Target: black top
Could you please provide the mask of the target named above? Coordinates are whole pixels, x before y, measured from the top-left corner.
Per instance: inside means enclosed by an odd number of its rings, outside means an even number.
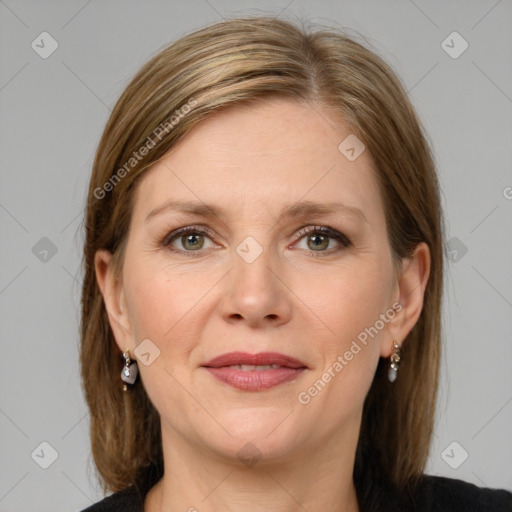
[[[389,486],[372,489],[372,503],[367,503],[361,512],[512,512],[512,493],[505,490],[484,488],[456,479],[426,475],[413,492],[403,493],[390,490]],[[132,486],[113,494],[85,509],[81,512],[144,512],[143,507],[146,491]]]

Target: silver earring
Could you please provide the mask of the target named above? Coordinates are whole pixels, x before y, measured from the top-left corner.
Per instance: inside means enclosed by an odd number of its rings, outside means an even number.
[[[123,352],[123,356],[125,360],[125,365],[121,372],[121,379],[126,383],[131,385],[134,384],[138,374],[138,367],[136,362],[130,359],[129,349],[127,349],[126,352]],[[127,392],[127,386],[123,384],[123,390]]]
[[[393,343],[393,352],[390,357],[390,366],[388,370],[388,381],[393,382],[396,380],[399,366],[400,359],[400,347],[395,340]]]

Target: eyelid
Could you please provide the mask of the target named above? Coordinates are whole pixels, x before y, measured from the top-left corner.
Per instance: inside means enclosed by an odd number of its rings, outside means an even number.
[[[301,228],[292,235],[293,240],[300,240],[310,233],[325,235],[337,241],[344,249],[353,244],[350,239],[343,233],[328,226],[316,225],[308,225]],[[191,232],[206,235],[211,239],[215,239],[216,235],[209,227],[198,225],[190,225],[180,228],[174,229],[164,237],[161,243],[165,247],[169,246],[172,240]],[[170,249],[175,252],[198,256],[204,251],[199,250],[195,251],[187,251],[180,249]],[[324,254],[331,254],[338,249],[331,249],[326,251],[313,251],[309,250],[308,252],[316,256]]]
[[[342,236],[346,238],[342,233],[328,226],[318,225],[308,225],[304,227],[299,229],[292,237],[293,239],[302,238],[305,234],[315,233],[319,232],[323,234],[330,235],[334,237]]]
[[[210,229],[204,226],[194,225],[189,226],[185,226],[181,228],[176,229],[167,234],[162,241],[162,244],[166,246],[169,244],[172,239],[178,237],[179,235],[183,235],[189,232],[197,232],[208,235],[208,237],[213,238],[217,235]]]
[[[297,232],[293,235],[292,239],[300,239],[309,234],[318,234],[327,236],[338,241],[341,245],[345,247],[349,247],[352,243],[350,239],[343,233],[335,229],[328,226],[314,225],[308,225]],[[311,251],[317,253],[321,253],[323,252],[328,253],[331,251]]]

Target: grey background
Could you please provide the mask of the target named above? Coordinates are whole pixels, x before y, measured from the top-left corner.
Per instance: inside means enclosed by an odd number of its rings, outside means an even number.
[[[78,378],[78,329],[82,212],[94,151],[113,104],[136,70],[161,48],[190,30],[235,14],[268,14],[347,27],[364,35],[403,78],[434,145],[441,180],[452,262],[448,262],[444,315],[446,346],[443,361],[438,418],[428,469],[429,473],[458,478],[484,486],[512,489],[512,371],[512,237],[512,184],[510,143],[512,131],[512,1],[321,1],[289,0],[250,2],[221,0],[159,1],[26,1],[0,0],[0,144],[1,172],[0,205],[1,253],[0,280],[1,342],[0,365],[0,511],[77,511],[102,497],[91,468],[87,413]],[[470,45],[457,59],[449,56],[440,44],[456,30]],[[45,30],[59,43],[56,51],[44,60],[30,45]],[[52,461],[52,449],[59,455],[47,469],[39,467]],[[461,48],[460,41],[448,42],[453,51]]]

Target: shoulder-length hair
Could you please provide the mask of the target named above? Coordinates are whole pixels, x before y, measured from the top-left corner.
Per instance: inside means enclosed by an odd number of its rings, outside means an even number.
[[[431,269],[420,318],[403,343],[400,376],[391,386],[386,377],[387,361],[381,359],[365,402],[353,476],[359,494],[367,482],[381,478],[402,489],[418,482],[426,464],[434,421],[440,359],[444,232],[438,178],[426,134],[399,78],[378,54],[340,30],[322,27],[313,30],[271,17],[246,17],[227,20],[190,33],[159,52],[141,68],[117,101],[97,147],[88,194],[85,219],[84,276],[81,304],[81,375],[86,400],[90,411],[90,431],[94,463],[104,490],[118,491],[131,485],[139,486],[147,466],[163,468],[160,419],[139,378],[131,390],[123,393],[120,378],[123,359],[112,333],[95,274],[94,257],[97,250],[108,249],[114,256],[114,269],[121,269],[137,178],[169,152],[192,128],[217,110],[274,96],[294,99],[325,107],[334,116],[338,116],[365,145],[373,159],[385,207],[386,223],[394,264],[411,255],[418,243],[426,242],[431,254]]]

